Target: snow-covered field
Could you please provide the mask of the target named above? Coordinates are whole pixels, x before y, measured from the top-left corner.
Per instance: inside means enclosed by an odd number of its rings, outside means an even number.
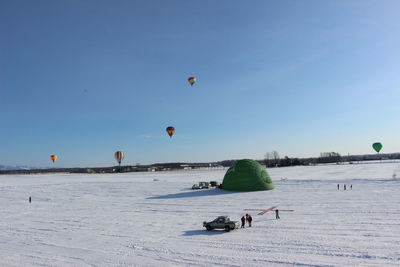
[[[41,175],[0,175],[0,266],[294,266],[400,266],[400,163],[375,163],[369,164],[311,166],[267,169],[277,188],[272,191],[233,193],[218,189],[190,190],[191,185],[197,182],[215,180],[222,182],[226,169],[147,173],[136,173],[92,175],[53,174]],[[227,215],[234,220],[239,220],[247,208],[267,208],[276,205],[281,209],[293,209],[295,212],[281,212],[279,221],[273,212],[262,215],[252,212],[253,227],[226,232],[220,231],[206,231],[202,226],[202,221],[214,219],[217,215]],[[353,189],[344,191],[342,184],[353,185]],[[336,190],[339,182],[341,190]],[[27,202],[32,195],[32,203]],[[395,172],[397,179],[392,179]]]

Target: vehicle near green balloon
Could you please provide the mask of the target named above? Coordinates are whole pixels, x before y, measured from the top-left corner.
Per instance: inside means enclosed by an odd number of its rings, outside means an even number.
[[[254,160],[247,159],[243,159],[238,161],[232,166],[228,169],[224,177],[221,187],[223,189],[231,191],[254,191],[271,190],[275,188],[269,175],[265,169],[261,164]]]
[[[380,151],[383,147],[383,146],[380,142],[376,142],[372,144],[373,149],[378,153],[380,152]]]

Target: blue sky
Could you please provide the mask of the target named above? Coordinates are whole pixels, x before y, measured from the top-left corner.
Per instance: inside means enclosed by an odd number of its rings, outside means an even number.
[[[151,1],[12,1],[2,0],[0,7],[0,165],[13,165],[75,167],[115,165],[114,152],[121,149],[126,155],[124,165],[182,161],[193,162],[246,158],[261,159],[268,152],[275,150],[282,156],[297,157],[317,157],[322,152],[334,151],[343,154],[373,153],[371,143],[378,141],[383,143],[382,152],[399,152],[400,76],[400,1],[388,1],[255,1]],[[171,125],[177,129],[172,139],[167,136],[165,128]],[[186,81],[191,76],[198,78],[193,88]],[[53,165],[48,157],[56,153],[60,159]]]

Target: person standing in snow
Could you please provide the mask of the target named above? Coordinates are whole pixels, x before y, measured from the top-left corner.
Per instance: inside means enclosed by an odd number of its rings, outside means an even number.
[[[344,184],[344,190],[346,190],[346,184]]]
[[[337,184],[337,188],[339,191],[339,184]]]
[[[246,220],[244,215],[243,217],[242,215],[241,220],[241,228],[245,228],[245,220]]]
[[[251,215],[248,215],[248,222],[250,228],[252,223],[252,219]]]
[[[276,218],[276,219],[280,219],[279,214],[279,210],[277,209],[275,210]]]

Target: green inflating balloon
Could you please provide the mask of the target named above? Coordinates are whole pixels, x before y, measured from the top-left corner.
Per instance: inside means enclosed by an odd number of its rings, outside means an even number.
[[[372,145],[372,146],[375,151],[379,153],[383,146],[382,145],[380,142],[377,142]]]
[[[233,191],[252,191],[271,190],[275,188],[270,177],[265,168],[256,161],[248,159],[238,160],[232,167],[230,167],[227,171],[224,177],[222,185],[222,189]]]

